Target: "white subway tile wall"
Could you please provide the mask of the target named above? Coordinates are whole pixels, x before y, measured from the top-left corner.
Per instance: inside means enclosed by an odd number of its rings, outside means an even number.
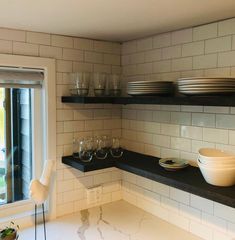
[[[137,80],[168,80],[175,81],[180,77],[203,76],[220,76],[235,77],[234,67],[235,63],[235,48],[234,25],[235,19],[230,19],[197,27],[157,35],[147,39],[143,39],[122,43],[122,49],[123,87],[125,92],[126,82]],[[163,106],[159,105],[154,108],[147,105],[128,106],[122,108],[122,138],[124,146],[128,149],[160,157],[181,157],[189,159],[191,163],[195,166],[198,149],[205,147],[211,147],[229,150],[235,152],[235,127],[234,108],[226,107],[196,106]],[[123,172],[123,198],[144,209],[207,240],[226,239],[235,239],[234,221],[235,223],[234,209],[182,191],[152,182],[152,190],[148,184],[148,190],[157,193],[161,200],[145,199],[144,192],[145,185],[140,184],[137,175],[132,183],[124,176],[128,173]],[[146,62],[150,68],[145,71],[141,70]],[[159,213],[152,210],[154,200]],[[142,191],[135,192],[136,186],[142,187]],[[140,49],[136,46],[145,46]]]
[[[61,104],[61,96],[69,93],[70,84],[69,73],[75,71],[85,71],[92,72],[98,70],[104,70],[109,73],[120,71],[120,61],[121,45],[116,43],[110,43],[85,39],[41,33],[15,30],[0,28],[0,53],[4,53],[55,58],[57,75],[56,81],[57,111],[57,214],[58,216],[74,212],[87,207],[86,200],[86,187],[90,187],[94,185],[102,185],[103,191],[102,203],[121,199],[121,175],[119,170],[113,168],[105,170],[92,172],[89,176],[79,171],[68,167],[61,163],[61,156],[72,154],[72,143],[74,137],[91,136],[97,134],[108,134],[118,136],[121,134],[121,111],[120,106],[102,105],[89,105],[89,106],[65,104]]]
[[[57,216],[75,212],[88,207],[86,201],[86,189],[101,183],[102,187],[102,203],[118,200],[122,198],[131,203],[207,240],[214,240],[221,239],[232,240],[235,236],[235,220],[234,209],[174,188],[113,168],[84,173],[61,164],[61,156],[72,154],[72,142],[74,137],[93,136],[97,134],[108,134],[122,137],[122,143],[128,149],[160,157],[184,157],[195,163],[198,149],[202,147],[213,147],[235,151],[235,135],[234,108],[224,107],[194,106],[185,106],[135,105],[125,106],[65,104],[61,103],[61,96],[69,93],[69,73],[75,71],[118,73],[123,73],[123,80],[122,85],[125,92],[126,82],[133,80],[176,80],[180,77],[197,76],[235,76],[235,54],[234,19],[228,20],[197,27],[161,34],[143,39],[126,42],[122,44],[49,34],[30,32],[0,28],[0,53],[27,55],[54,58],[56,59],[57,82],[57,175]]]

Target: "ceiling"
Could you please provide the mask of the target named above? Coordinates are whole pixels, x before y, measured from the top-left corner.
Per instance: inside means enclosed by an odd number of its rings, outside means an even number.
[[[42,0],[38,1],[34,0],[0,0],[1,5],[0,12],[0,26],[3,27],[51,33],[89,38],[116,41],[125,41],[164,32],[202,24],[231,17],[235,17],[235,0]]]

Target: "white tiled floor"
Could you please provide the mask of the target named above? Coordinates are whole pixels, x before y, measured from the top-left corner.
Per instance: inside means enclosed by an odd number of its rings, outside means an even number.
[[[63,217],[51,222],[47,223],[47,240],[123,240],[179,240],[199,240],[199,238],[185,231],[162,220],[124,201],[119,201],[107,204],[102,206],[89,209],[76,214]],[[34,240],[34,228],[29,228],[21,231],[19,240]],[[38,240],[43,240],[43,229],[41,225],[38,229]]]

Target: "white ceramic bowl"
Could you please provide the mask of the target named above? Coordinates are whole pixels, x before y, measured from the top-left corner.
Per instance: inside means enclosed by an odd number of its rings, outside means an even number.
[[[219,161],[220,160],[214,160],[214,158],[213,158],[210,160],[206,159],[203,157],[199,155],[198,157],[198,161],[200,161],[200,163],[206,166],[211,167],[235,167],[235,157],[233,158],[223,159]]]
[[[209,148],[203,148],[199,149],[199,156],[205,160],[221,161],[223,160],[227,161],[228,159],[235,158],[235,154],[231,153],[227,151],[217,149]]]
[[[198,162],[199,167],[202,174],[207,183],[217,186],[223,186],[223,187],[227,186],[231,186],[235,184],[235,167],[233,168],[218,168],[214,169],[209,167],[206,167]]]

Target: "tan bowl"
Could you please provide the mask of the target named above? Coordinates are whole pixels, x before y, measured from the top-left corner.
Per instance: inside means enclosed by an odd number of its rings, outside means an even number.
[[[233,186],[235,183],[235,167],[231,168],[219,168],[213,169],[215,168],[206,167],[199,162],[198,161],[198,165],[203,176],[207,183],[217,186],[222,186],[224,187],[229,186]]]

